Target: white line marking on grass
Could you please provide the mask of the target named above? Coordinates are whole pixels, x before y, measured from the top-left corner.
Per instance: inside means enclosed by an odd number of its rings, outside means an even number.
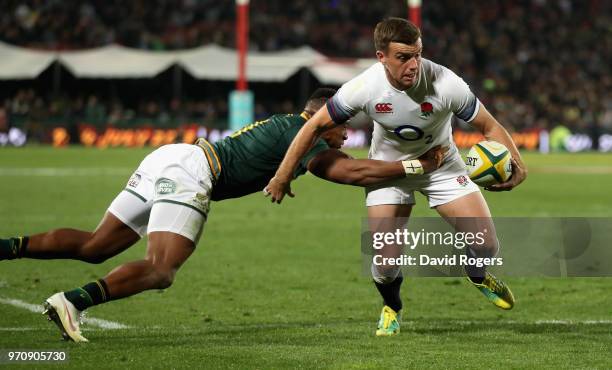
[[[120,323],[91,317],[83,316],[83,322],[87,324],[93,325],[99,327],[103,329],[125,329],[129,326]],[[43,306],[29,303],[16,299],[0,297],[0,303],[9,305],[20,308],[25,309],[31,312],[38,313],[43,313]]]
[[[0,332],[15,332],[36,331],[47,331],[49,330],[49,326],[45,325],[47,326],[35,327],[0,327]],[[87,332],[94,332],[106,330],[108,329],[96,328],[81,328],[82,331]],[[151,328],[146,328],[149,329]]]
[[[120,323],[101,319],[90,317],[85,316],[83,319],[84,323],[92,325],[97,326],[103,329],[108,329],[112,330],[121,329],[126,329],[129,327],[128,326]]]
[[[15,307],[22,308],[31,312],[38,313],[42,313],[44,308],[40,305],[31,304],[20,300],[0,297],[0,303],[11,305]]]
[[[86,167],[82,168],[78,167],[43,167],[21,168],[0,167],[0,176],[44,176],[48,177],[73,176],[107,176],[128,175],[133,172],[133,168],[121,167]]]

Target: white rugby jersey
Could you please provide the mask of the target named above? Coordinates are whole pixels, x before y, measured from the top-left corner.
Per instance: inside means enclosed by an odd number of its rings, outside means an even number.
[[[392,86],[385,75],[384,66],[379,62],[343,85],[327,104],[328,110],[333,120],[338,124],[345,122],[360,111],[364,112],[374,120],[374,128],[369,157],[373,159],[386,160],[398,160],[415,159],[436,145],[449,146],[447,158],[457,153],[457,149],[452,139],[451,119],[453,114],[467,122],[473,120],[479,110],[479,102],[466,83],[449,69],[423,58],[422,60],[418,81],[406,91],[399,90]]]

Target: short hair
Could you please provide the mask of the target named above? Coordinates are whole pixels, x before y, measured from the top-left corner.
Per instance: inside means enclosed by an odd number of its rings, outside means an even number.
[[[413,23],[405,19],[401,18],[390,17],[383,20],[376,25],[374,32],[374,43],[376,50],[384,51],[386,52],[390,43],[395,42],[403,43],[409,45],[415,44],[421,35],[420,29]]]
[[[309,102],[312,100],[327,100],[332,97],[336,93],[336,89],[330,88],[317,88],[309,98],[308,98],[307,102]]]
[[[308,99],[305,104],[306,110],[310,110],[315,111],[324,105],[328,99],[335,95],[337,89],[329,88],[317,88]]]

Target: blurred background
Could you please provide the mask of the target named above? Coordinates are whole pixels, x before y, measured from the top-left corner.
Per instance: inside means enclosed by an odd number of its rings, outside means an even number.
[[[236,89],[237,70],[236,41],[237,4],[233,1],[191,0],[73,0],[3,0],[0,4],[0,145],[23,145],[27,143],[80,144],[95,146],[139,146],[191,140],[202,135],[213,141],[229,133],[230,93]],[[484,104],[512,132],[521,148],[542,151],[612,151],[612,76],[612,2],[604,0],[565,0],[479,1],[424,0],[420,11],[424,47],[423,56],[450,68],[465,79]],[[261,119],[276,113],[299,112],[307,95],[319,85],[337,87],[375,62],[372,35],[375,24],[386,16],[409,17],[406,1],[299,0],[253,0],[248,4],[249,30],[247,69],[248,88],[253,94],[253,119]],[[353,124],[349,146],[367,146],[371,122],[360,117]],[[456,121],[455,140],[465,148],[480,139],[466,125]]]

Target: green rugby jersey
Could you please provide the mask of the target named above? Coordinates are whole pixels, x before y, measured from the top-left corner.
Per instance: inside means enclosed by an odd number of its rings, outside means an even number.
[[[225,138],[213,144],[214,150],[218,155],[220,163],[219,176],[213,189],[211,199],[216,201],[231,198],[240,197],[252,193],[262,191],[269,181],[273,177],[293,139],[309,117],[307,112],[300,114],[285,114],[275,115],[265,120],[256,122],[245,127]],[[305,173],[307,169],[307,163],[318,153],[329,148],[328,144],[320,138],[300,162],[294,174],[294,178]]]

